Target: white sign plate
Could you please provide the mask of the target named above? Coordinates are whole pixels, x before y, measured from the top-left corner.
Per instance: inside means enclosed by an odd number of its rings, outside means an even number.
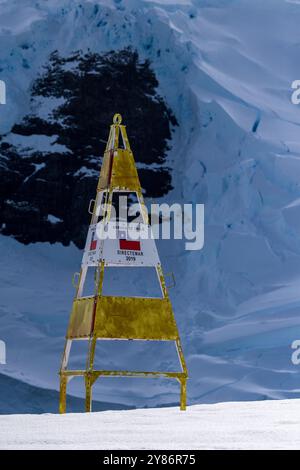
[[[101,259],[102,251],[102,247],[103,241],[99,239],[97,235],[98,231],[97,228],[97,224],[92,224],[89,228],[87,239],[82,261],[82,266],[97,266]]]
[[[110,222],[107,228],[113,230],[117,238],[108,238],[104,242],[102,255],[106,265],[111,266],[154,266],[159,263],[159,259],[156,247],[155,242],[151,237],[151,229],[148,225],[140,223]]]
[[[105,228],[101,222],[90,226],[83,258],[82,265],[94,266],[98,265],[103,259],[106,266],[155,266],[160,262],[154,239],[151,238],[151,229],[148,225],[139,223],[114,222],[110,222],[105,225]]]

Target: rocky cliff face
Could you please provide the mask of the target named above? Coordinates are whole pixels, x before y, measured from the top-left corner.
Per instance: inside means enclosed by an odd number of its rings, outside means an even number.
[[[0,139],[0,222],[3,234],[12,235],[23,244],[38,241],[61,242],[66,245],[72,241],[79,247],[83,247],[89,220],[88,207],[90,199],[94,197],[103,153],[113,114],[119,112],[128,128],[129,138],[139,170],[140,177],[146,196],[159,197],[167,193],[171,187],[171,171],[165,165],[165,158],[171,136],[171,130],[177,123],[175,116],[157,92],[158,83],[149,61],[141,61],[136,51],[130,48],[103,54],[78,51],[67,57],[62,57],[56,50],[51,54],[49,60],[31,86],[31,110],[20,122],[14,125],[11,131]]]

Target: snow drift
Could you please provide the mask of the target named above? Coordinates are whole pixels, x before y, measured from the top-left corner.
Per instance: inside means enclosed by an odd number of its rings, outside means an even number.
[[[299,400],[276,401],[228,403],[208,405],[195,405],[188,408],[185,413],[173,408],[140,410],[106,411],[102,413],[57,415],[48,414],[40,415],[26,415],[0,416],[0,449],[24,449],[28,450],[73,449],[77,450],[86,449],[116,449],[121,450],[136,449],[202,449],[224,450],[259,449],[290,450],[300,448],[299,415]]]

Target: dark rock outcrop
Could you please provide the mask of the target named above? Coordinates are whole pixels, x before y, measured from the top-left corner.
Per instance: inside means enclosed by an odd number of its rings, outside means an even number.
[[[11,133],[0,139],[0,224],[3,234],[12,235],[23,243],[39,241],[60,242],[67,245],[72,241],[79,247],[83,247],[90,216],[87,211],[90,199],[94,197],[101,161],[113,114],[119,112],[128,128],[129,139],[137,162],[147,166],[138,170],[146,197],[161,197],[171,189],[171,172],[164,165],[172,128],[177,125],[176,117],[157,93],[158,82],[148,61],[140,61],[136,50],[127,49],[105,54],[75,52],[71,57],[60,57],[57,51],[53,52],[46,67],[32,85],[31,94],[31,112],[12,128]]]

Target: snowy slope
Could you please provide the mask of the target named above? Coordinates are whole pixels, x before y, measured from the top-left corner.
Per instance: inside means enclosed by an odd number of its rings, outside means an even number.
[[[189,407],[185,413],[175,408],[162,408],[143,410],[117,411],[108,411],[99,413],[59,415],[48,414],[42,415],[28,415],[0,416],[0,449],[135,449],[223,449],[300,449],[299,415],[300,407],[299,400],[283,401],[245,402],[208,405],[196,405]]]
[[[42,2],[2,0],[0,15],[0,78],[6,80],[9,86],[8,105],[0,107],[0,132],[8,131],[14,122],[29,111],[28,87],[50,52],[56,49],[66,54],[79,48],[105,51],[131,45],[137,48],[140,55],[151,60],[160,83],[160,91],[174,111],[179,122],[167,163],[173,167],[173,190],[166,199],[172,201],[205,203],[206,229],[205,248],[200,252],[185,252],[179,242],[159,244],[165,269],[174,271],[178,286],[171,293],[190,372],[189,402],[299,397],[299,369],[291,363],[291,342],[300,337],[300,250],[299,233],[300,185],[299,108],[290,102],[291,84],[298,76],[300,4],[282,0],[186,0],[72,1]],[[57,370],[72,297],[71,273],[78,270],[81,254],[73,247],[37,245],[25,247],[12,240],[1,238],[3,256],[1,262],[1,338],[8,341],[8,364],[0,367],[0,372],[44,388],[57,388]],[[139,382],[105,381],[96,391],[96,398],[136,405],[170,403],[177,401],[178,385],[153,381],[148,387]],[[135,351],[130,351],[121,358],[134,360]],[[160,364],[171,367],[164,352]],[[26,41],[32,46],[24,50],[17,46]],[[74,393],[82,395],[82,390],[74,384]],[[150,352],[143,352],[149,364]]]

